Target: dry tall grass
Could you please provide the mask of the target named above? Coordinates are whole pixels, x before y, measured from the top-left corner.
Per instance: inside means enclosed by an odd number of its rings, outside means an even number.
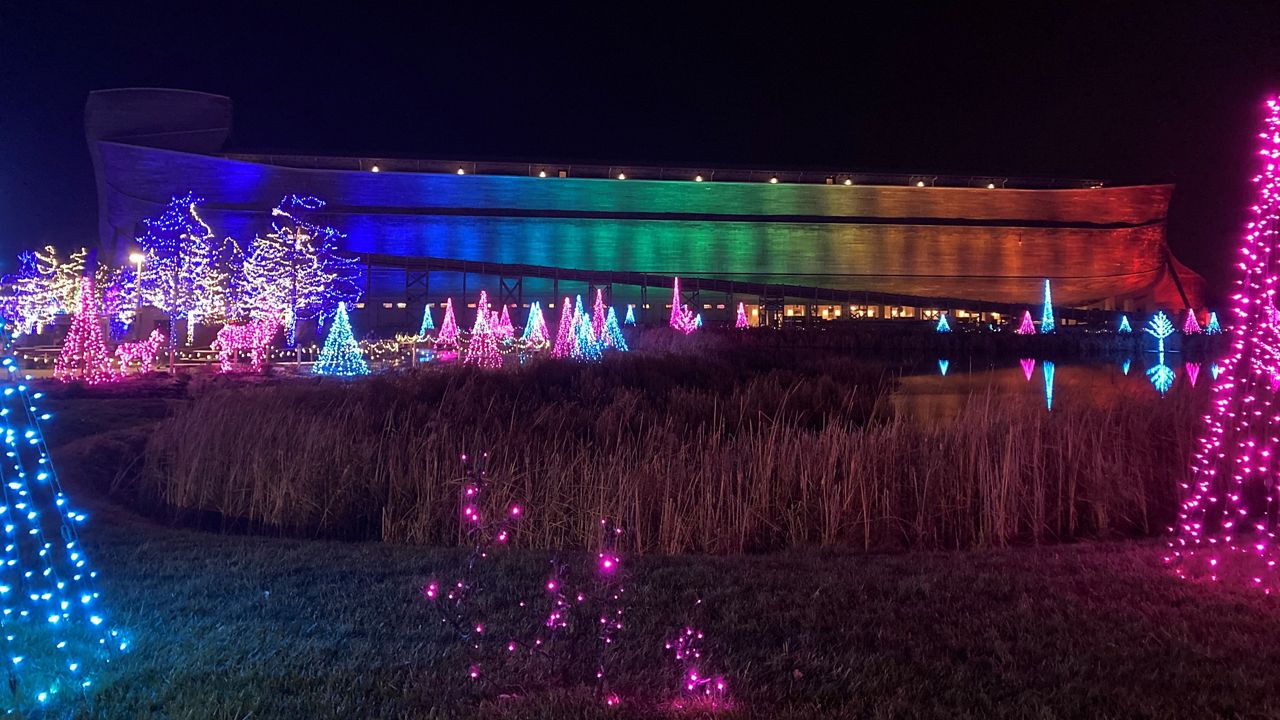
[[[457,536],[458,453],[490,451],[492,476],[528,509],[516,542],[537,548],[590,546],[602,516],[615,517],[628,531],[629,549],[647,552],[736,552],[798,546],[971,547],[1162,531],[1173,513],[1176,486],[1186,466],[1198,397],[1141,395],[1113,408],[1063,401],[1049,415],[1040,404],[989,392],[972,397],[953,424],[921,424],[886,413],[875,379],[831,366],[804,373],[743,373],[637,357],[619,370],[547,366],[489,375],[465,371],[389,377],[360,382],[208,390],[162,425],[150,440],[139,494],[167,511],[202,514],[226,525],[294,535],[365,538],[404,543],[451,544]]]

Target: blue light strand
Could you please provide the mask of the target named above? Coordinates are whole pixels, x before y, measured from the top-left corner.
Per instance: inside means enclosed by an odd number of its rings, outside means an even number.
[[[1044,282],[1044,304],[1040,329],[1040,333],[1050,333],[1054,331],[1055,327],[1055,320],[1052,305],[1052,299],[1049,279],[1046,278]]]
[[[952,330],[948,320],[946,312],[942,312],[939,317],[935,330],[939,333],[950,333]]]
[[[1132,330],[1129,319],[1126,315],[1122,315],[1118,327],[1117,332],[1127,334],[1132,332]]]
[[[97,573],[90,568],[75,527],[88,519],[87,515],[72,508],[53,466],[40,424],[52,416],[39,410],[35,404],[44,394],[30,391],[24,381],[19,380],[17,362],[10,356],[0,362],[9,374],[1,392],[4,402],[0,410],[6,461],[3,465],[3,503],[0,508],[5,540],[3,561],[0,565],[0,623],[4,628],[10,684],[16,693],[9,711],[21,710],[28,700],[43,706],[66,687],[84,692],[92,685],[86,664],[95,660],[109,661],[113,653],[127,651],[129,642],[106,622],[105,614],[95,606],[101,595],[95,588]],[[51,534],[52,526],[41,514],[51,505],[56,513],[57,535]],[[61,547],[55,549],[51,536]]]
[[[313,369],[314,374],[346,377],[368,375],[370,371],[362,351],[353,335],[345,303],[340,301],[320,356]]]

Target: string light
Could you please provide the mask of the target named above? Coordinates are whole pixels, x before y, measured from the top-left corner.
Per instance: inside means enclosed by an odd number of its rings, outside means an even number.
[[[369,374],[369,369],[360,346],[353,335],[345,303],[340,300],[319,358],[313,367],[314,374],[337,376],[356,376]]]
[[[1052,299],[1049,279],[1045,279],[1044,284],[1044,295],[1042,317],[1040,328],[1040,333],[1050,333],[1054,331],[1056,325],[1052,305]]]
[[[220,252],[211,229],[200,216],[198,209],[204,199],[189,191],[185,195],[172,197],[158,217],[143,219],[144,232],[135,239],[144,256],[144,261],[139,264],[139,292],[146,303],[165,312],[169,320],[169,332],[167,336],[171,346],[177,340],[176,329],[179,320],[186,319],[188,334],[192,333],[198,321],[219,319],[225,308],[228,289],[228,275],[221,269]]]
[[[282,324],[278,312],[240,325],[227,324],[220,328],[210,348],[217,352],[221,372],[228,373],[237,370],[237,360],[242,352],[248,356],[248,372],[261,373],[266,365],[270,347]]]
[[[97,572],[92,570],[76,529],[88,516],[73,508],[57,477],[41,427],[52,416],[39,410],[36,403],[44,394],[32,391],[18,375],[17,361],[10,355],[1,361],[7,373],[0,406],[5,455],[0,513],[4,518],[4,552],[0,567],[0,609],[8,658],[9,713],[46,715],[31,709],[55,701],[61,692],[72,697],[93,687],[89,672],[95,660],[109,662],[113,655],[130,647],[120,630],[111,628],[102,609],[98,607]],[[81,294],[81,308],[92,303],[92,292]]]
[[[628,304],[623,323],[628,326],[633,326],[636,324],[635,309],[635,304]]]
[[[574,306],[569,297],[565,296],[561,304],[561,313],[554,345],[551,354],[552,358],[566,359],[572,357],[575,344],[574,334],[576,330],[575,325],[575,315]]]
[[[1259,191],[1239,249],[1237,292],[1233,296],[1237,321],[1231,326],[1232,354],[1221,364],[1221,374],[1213,386],[1210,408],[1199,431],[1190,481],[1181,484],[1182,502],[1166,561],[1179,577],[1232,581],[1270,593],[1276,589],[1277,573],[1276,515],[1277,437],[1280,419],[1277,393],[1280,389],[1280,315],[1275,306],[1277,275],[1272,259],[1277,250],[1277,221],[1280,216],[1280,180],[1276,174],[1280,158],[1280,95],[1267,100],[1260,155],[1261,173],[1253,179]]]
[[[939,333],[951,333],[951,328],[948,321],[946,312],[942,312],[939,317],[935,330]]]
[[[1184,365],[1190,385],[1195,387],[1200,369],[1200,363],[1194,362],[1185,362]]]
[[[593,332],[590,316],[586,313],[580,294],[576,299],[572,321],[573,325],[573,343],[570,354],[573,359],[584,361],[597,361],[601,359],[602,344]]]
[[[127,374],[130,364],[137,362],[139,375],[154,371],[157,356],[161,348],[165,346],[167,340],[162,332],[156,327],[144,341],[122,343],[116,347],[115,355],[120,365],[120,374]]]
[[[1030,381],[1034,372],[1036,361],[1034,358],[1021,358],[1019,361],[1025,377],[1028,382]]]
[[[740,330],[749,328],[749,323],[746,312],[744,302],[739,302],[736,309],[735,328]]]
[[[476,315],[463,364],[474,365],[483,368],[493,369],[502,367],[502,360],[498,350],[498,344],[494,329],[490,327],[487,291],[482,290],[476,306]]]
[[[509,312],[508,305],[504,304],[500,315],[497,319],[497,323],[495,327],[495,334],[501,339],[509,341],[513,339],[515,331]]]
[[[1019,326],[1015,331],[1016,334],[1025,335],[1031,335],[1036,333],[1036,329],[1029,310],[1025,310]]]
[[[1132,330],[1129,319],[1126,315],[1122,315],[1116,332],[1126,334],[1132,333]]]
[[[525,328],[520,339],[522,346],[533,349],[542,349],[549,345],[548,330],[541,307],[540,302],[536,301],[531,304]]]
[[[607,313],[605,324],[602,330],[601,339],[604,347],[621,352],[628,352],[629,348],[620,328],[614,308],[610,307]]]
[[[297,321],[329,316],[339,302],[354,303],[360,299],[359,268],[356,259],[339,255],[338,243],[345,237],[339,230],[309,222],[302,215],[321,210],[326,202],[314,196],[285,195],[272,212],[272,232],[254,238],[246,252],[236,280],[233,302],[243,312],[259,317],[266,313],[278,311],[284,320],[287,346],[292,347],[296,344]]]
[[[1157,352],[1162,356],[1165,351],[1165,339],[1174,333],[1175,329],[1171,321],[1162,311],[1158,311],[1152,318],[1144,329],[1144,331],[1157,339],[1158,343],[1158,348]]]
[[[1199,324],[1195,314],[1194,309],[1188,308],[1186,317],[1182,331],[1186,335],[1200,334],[1204,331]]]
[[[593,336],[602,340],[604,339],[604,330],[606,319],[606,309],[601,288],[597,288],[593,305],[591,319],[591,328]]]
[[[112,381],[116,379],[103,337],[92,276],[87,275],[81,278],[80,307],[73,319],[55,364],[54,377],[64,382],[79,381],[92,385]]]
[[[1156,364],[1147,370],[1147,375],[1150,381],[1157,391],[1162,395],[1166,394],[1172,387],[1176,378],[1176,374],[1172,368],[1165,364],[1165,353],[1162,348],[1158,353],[1158,359]]]
[[[433,321],[429,304],[424,306],[423,315],[418,335],[421,340],[426,340],[429,332],[435,330],[435,326]]]
[[[1222,330],[1216,312],[1211,311],[1209,315],[1209,319],[1204,332],[1209,335],[1214,335],[1221,334]]]
[[[682,304],[682,300],[680,292],[679,278],[675,277],[673,283],[673,293],[672,308],[669,322],[669,326],[687,335],[697,330],[697,320],[687,306]]]
[[[946,376],[949,368],[949,360],[945,359],[939,359],[938,364],[940,375],[944,377]]]
[[[434,347],[438,350],[456,350],[460,347],[459,336],[459,331],[453,307],[452,298],[447,298],[445,305],[444,316],[439,331],[435,340]]]

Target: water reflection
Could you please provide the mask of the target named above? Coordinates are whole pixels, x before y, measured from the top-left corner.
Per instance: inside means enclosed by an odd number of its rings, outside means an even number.
[[[1122,372],[1125,376],[1129,375],[1132,359],[1127,357],[1122,363],[1121,368],[1122,368]]]
[[[1222,371],[1221,367],[1215,362],[1210,364],[1210,371],[1211,379],[1215,380],[1218,378]]]
[[[1158,353],[1157,364],[1148,369],[1146,373],[1152,384],[1161,395],[1166,394],[1172,386],[1176,378],[1176,374],[1169,366],[1165,364],[1165,353],[1162,351]]]
[[[1044,384],[1046,405],[1048,410],[1051,411],[1053,402],[1053,391],[1055,368],[1055,363],[1047,360],[1042,362],[1042,370],[1044,377]]]
[[[938,365],[941,376],[946,376],[949,368],[949,360],[943,359],[938,359]]]
[[[1200,369],[1200,363],[1194,362],[1184,362],[1184,368],[1191,386],[1195,387]]]
[[[1034,372],[1036,360],[1033,358],[1024,358],[1019,360],[1025,377],[1029,383]]]

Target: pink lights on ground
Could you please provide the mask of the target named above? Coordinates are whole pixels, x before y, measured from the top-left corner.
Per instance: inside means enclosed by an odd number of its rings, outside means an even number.
[[[135,342],[128,342],[122,343],[116,348],[115,355],[120,365],[121,374],[127,374],[130,364],[137,363],[139,375],[154,371],[156,358],[160,350],[166,343],[166,336],[157,328],[153,330],[146,340]]]
[[[1231,356],[1222,363],[1220,376],[1213,387],[1210,406],[1200,430],[1190,480],[1182,484],[1182,503],[1166,560],[1178,577],[1228,581],[1271,593],[1279,587],[1277,569],[1278,552],[1276,507],[1277,447],[1280,441],[1280,317],[1276,307],[1276,285],[1280,278],[1270,259],[1277,251],[1277,223],[1280,216],[1280,180],[1275,169],[1280,161],[1280,97],[1268,99],[1261,141],[1261,172],[1254,180],[1258,187],[1258,199],[1240,245],[1238,291],[1234,294],[1236,321],[1229,331],[1233,336]]]
[[[237,369],[237,360],[242,352],[248,357],[248,371],[256,373],[264,369],[269,348],[277,333],[283,325],[278,315],[274,313],[266,317],[252,321],[244,325],[226,325],[220,329],[211,347],[218,352],[221,373],[228,373]]]

